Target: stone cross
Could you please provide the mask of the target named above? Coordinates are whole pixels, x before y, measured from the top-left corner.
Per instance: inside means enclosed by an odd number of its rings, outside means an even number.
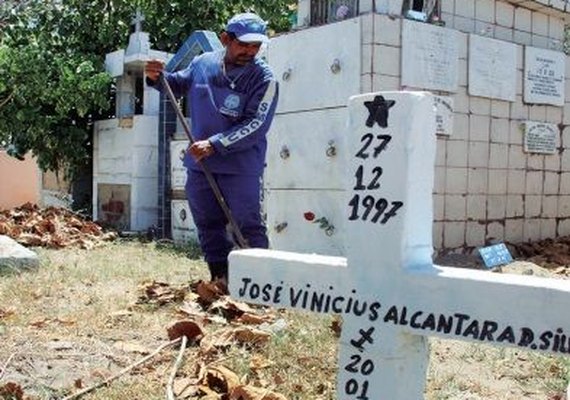
[[[230,254],[229,284],[231,295],[244,301],[322,313],[334,313],[343,316],[337,383],[337,399],[406,400],[423,398],[429,357],[426,337],[435,336],[570,355],[570,285],[567,281],[437,266],[432,263],[432,194],[436,145],[434,97],[426,92],[384,92],[356,96],[350,99],[345,207],[348,233],[347,258],[256,249],[238,250]]]
[[[141,9],[137,9],[134,17],[131,22],[134,26],[135,28],[133,33],[142,32],[142,22],[145,20],[144,16],[140,10]]]

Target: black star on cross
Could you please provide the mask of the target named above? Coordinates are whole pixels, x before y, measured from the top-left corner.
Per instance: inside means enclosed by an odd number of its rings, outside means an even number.
[[[371,127],[373,126],[375,121],[382,128],[388,127],[388,123],[389,109],[394,106],[396,102],[393,100],[386,100],[383,96],[379,95],[374,97],[374,101],[367,101],[363,103],[367,108],[369,112],[369,116],[366,122],[366,126]]]

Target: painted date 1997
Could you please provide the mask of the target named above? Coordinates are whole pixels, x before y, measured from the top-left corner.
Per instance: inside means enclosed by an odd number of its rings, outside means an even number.
[[[358,220],[367,221],[371,215],[370,221],[374,223],[380,222],[382,224],[386,224],[390,218],[394,217],[399,209],[405,204],[400,201],[394,201],[390,202],[384,198],[376,199],[372,196],[368,195],[362,198],[359,194],[355,194],[350,201],[349,204],[351,208],[351,213],[349,217],[350,221]]]

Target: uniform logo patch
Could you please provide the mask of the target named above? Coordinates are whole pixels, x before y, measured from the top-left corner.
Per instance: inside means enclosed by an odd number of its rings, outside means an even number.
[[[230,94],[224,99],[224,103],[222,107],[220,107],[220,112],[225,115],[236,119],[239,115],[240,97],[235,94]]]
[[[229,94],[224,101],[224,107],[231,110],[238,108],[240,103],[240,97],[234,94]]]

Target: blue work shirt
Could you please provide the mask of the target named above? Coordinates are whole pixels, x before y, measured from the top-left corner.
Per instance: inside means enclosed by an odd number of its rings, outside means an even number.
[[[236,66],[225,73],[222,67],[224,51],[206,52],[195,58],[187,68],[173,73],[164,72],[165,77],[176,96],[187,96],[188,113],[191,119],[193,136],[196,141],[209,139],[215,149],[215,153],[202,161],[213,173],[261,175],[264,168],[267,145],[266,136],[275,112],[278,96],[278,85],[267,63],[258,57],[244,66]],[[183,163],[186,167],[195,170],[201,169],[187,152]],[[160,90],[160,83],[155,86]]]

